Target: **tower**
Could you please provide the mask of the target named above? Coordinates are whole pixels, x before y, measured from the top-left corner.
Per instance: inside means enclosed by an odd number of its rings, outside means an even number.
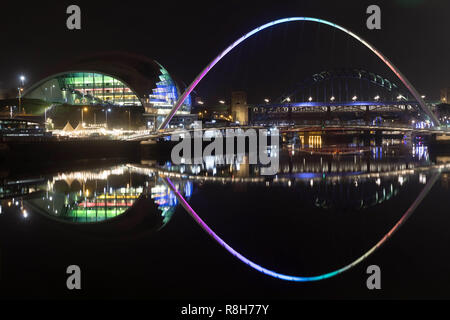
[[[232,92],[231,103],[231,114],[234,122],[238,121],[240,125],[241,124],[246,125],[248,124],[248,115],[247,96],[246,92],[240,91],[234,91],[236,92]]]

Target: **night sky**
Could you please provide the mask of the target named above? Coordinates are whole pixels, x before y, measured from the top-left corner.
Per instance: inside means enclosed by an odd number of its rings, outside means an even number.
[[[2,3],[0,18],[0,89],[18,86],[18,76],[22,73],[26,75],[28,84],[39,79],[52,65],[93,53],[120,51],[140,54],[157,60],[184,82],[190,83],[207,63],[241,35],[260,25],[275,19],[292,16],[311,16],[333,21],[359,34],[379,49],[397,65],[422,94],[438,99],[440,89],[450,85],[450,2],[434,0],[349,1],[301,0],[289,2],[239,1],[144,1],[34,2],[9,1]],[[395,76],[370,52],[341,32],[310,23],[283,24],[260,34],[235,50],[214,68],[197,89],[197,93],[208,101],[228,98],[231,90],[244,90],[248,92],[250,102],[257,102],[267,96],[273,99],[294,87],[296,83],[315,72],[342,67],[356,67],[379,73],[394,81]],[[82,31],[71,31],[66,28],[66,7],[71,4],[80,5],[82,13]],[[371,4],[378,4],[382,11],[382,30],[368,30],[366,26],[366,7]]]

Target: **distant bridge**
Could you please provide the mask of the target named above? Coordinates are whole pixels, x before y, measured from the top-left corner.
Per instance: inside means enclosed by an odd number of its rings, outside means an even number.
[[[420,128],[416,128],[411,125],[394,124],[390,125],[385,124],[381,125],[360,125],[356,124],[342,125],[337,124],[319,125],[307,125],[295,125],[277,126],[280,132],[280,134],[292,132],[331,132],[370,131],[393,132],[412,133],[428,135],[433,134],[448,134],[449,132],[447,128],[436,127]],[[239,129],[243,130],[254,129],[268,129],[270,126],[256,125],[252,125],[248,126],[235,126],[211,128],[208,127],[199,129],[179,129],[167,130],[159,132],[150,132],[126,137],[125,140],[132,141],[148,141],[155,140],[176,135],[182,135],[187,132],[192,133],[196,130],[204,132],[210,130],[222,130]]]

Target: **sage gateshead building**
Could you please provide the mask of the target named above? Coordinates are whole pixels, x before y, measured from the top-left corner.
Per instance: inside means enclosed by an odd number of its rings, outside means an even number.
[[[24,91],[23,98],[28,99],[38,100],[42,103],[50,105],[68,105],[81,107],[90,106],[134,108],[141,108],[148,128],[152,129],[157,127],[162,122],[185,88],[184,84],[175,80],[161,64],[154,60],[142,56],[120,53],[108,53],[78,59],[58,66],[45,75],[38,81]],[[191,100],[189,96],[183,105],[173,118],[169,125],[173,127],[188,127],[196,120],[196,116],[191,113]]]

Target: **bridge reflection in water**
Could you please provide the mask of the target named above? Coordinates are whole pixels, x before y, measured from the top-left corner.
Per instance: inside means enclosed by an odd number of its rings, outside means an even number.
[[[310,200],[318,207],[326,209],[331,207],[335,208],[360,209],[386,201],[397,195],[413,175],[420,174],[420,183],[426,183],[428,171],[437,170],[445,165],[447,158],[443,158],[444,164],[431,161],[426,146],[414,145],[411,150],[403,146],[385,147],[374,147],[368,152],[340,156],[317,154],[286,148],[280,154],[280,166],[278,174],[274,176],[261,176],[259,165],[249,165],[247,156],[237,159],[232,164],[222,165],[218,157],[208,157],[202,165],[173,165],[169,162],[160,165],[154,161],[144,161],[140,164],[129,164],[86,171],[60,173],[50,177],[34,177],[18,180],[4,180],[0,190],[3,206],[16,205],[23,207],[23,203],[35,210],[62,221],[81,223],[100,222],[115,218],[134,206],[137,200],[144,196],[156,204],[161,215],[167,223],[170,219],[178,203],[177,199],[160,177],[166,176],[171,178],[185,197],[190,198],[196,185],[200,183],[212,183],[241,185],[252,184],[261,184],[267,187],[275,186],[292,187],[307,189],[314,194]]]
[[[310,207],[332,216],[336,213],[372,212],[374,208],[399,197],[411,184],[424,186],[437,174],[441,174],[442,187],[448,185],[449,157],[430,157],[426,146],[421,145],[407,146],[403,145],[372,147],[365,152],[345,155],[328,154],[317,154],[290,147],[280,151],[280,170],[276,176],[261,176],[259,165],[249,165],[247,155],[227,165],[219,164],[216,157],[207,158],[202,165],[174,165],[169,162],[143,161],[138,164],[124,164],[111,167],[59,173],[54,175],[20,178],[4,177],[0,187],[0,203],[3,212],[14,212],[28,219],[34,215],[52,220],[62,226],[89,227],[92,234],[105,229],[114,239],[123,236],[135,236],[144,229],[151,233],[159,231],[170,222],[181,200],[165,181],[167,177],[185,199],[201,199],[204,193],[222,191],[224,200],[233,197],[235,210],[245,214],[247,206],[241,202],[247,191],[272,190],[276,198],[263,201],[276,201],[281,192],[299,198]],[[264,191],[265,197],[269,197],[271,193]],[[220,207],[213,210],[221,212]]]

